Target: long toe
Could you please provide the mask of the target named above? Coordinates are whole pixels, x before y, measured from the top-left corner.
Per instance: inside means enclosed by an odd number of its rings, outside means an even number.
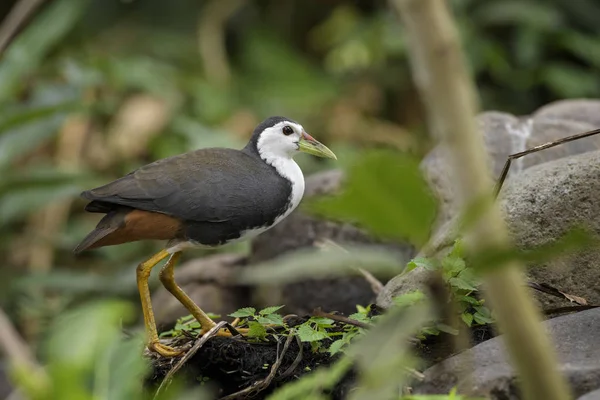
[[[164,357],[176,357],[182,355],[184,352],[180,350],[175,349],[169,346],[163,344],[159,342],[150,342],[148,345],[148,349],[157,353]]]

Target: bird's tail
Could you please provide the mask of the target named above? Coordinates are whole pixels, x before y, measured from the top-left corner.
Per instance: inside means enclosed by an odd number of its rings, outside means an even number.
[[[102,240],[122,227],[123,213],[118,211],[109,211],[99,222],[93,231],[92,231],[77,245],[73,251],[76,256],[86,250],[93,248]]]

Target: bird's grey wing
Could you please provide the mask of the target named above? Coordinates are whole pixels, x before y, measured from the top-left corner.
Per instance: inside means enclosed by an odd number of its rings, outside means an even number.
[[[273,200],[262,188],[280,184],[279,182],[261,182],[260,172],[266,165],[252,157],[235,150],[225,149],[204,149],[160,160],[142,167],[125,176],[106,185],[82,193],[82,197],[96,202],[127,206],[143,210],[164,213],[185,220],[215,222],[226,221],[250,213],[255,214],[274,206],[270,204]]]

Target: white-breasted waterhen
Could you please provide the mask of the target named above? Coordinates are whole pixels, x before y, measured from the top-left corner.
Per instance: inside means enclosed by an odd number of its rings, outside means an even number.
[[[169,257],[160,274],[160,280],[167,290],[177,298],[201,324],[202,333],[216,325],[185,293],[175,282],[173,269],[183,249],[194,247],[214,247],[258,235],[280,222],[297,207],[303,196],[305,183],[302,171],[292,157],[300,151],[316,156],[337,159],[333,152],[304,131],[303,127],[295,121],[281,117],[270,117],[256,127],[247,145],[241,150],[222,148],[201,149],[159,160],[144,166],[106,185],[83,192],[80,196],[91,201],[84,209],[89,212],[106,214],[97,225],[73,251],[77,254],[90,249],[142,240],[168,240],[166,248],[137,266],[137,284],[140,295],[149,349],[165,356],[177,356],[180,352],[160,343],[152,309],[148,280],[152,268],[165,258]]]

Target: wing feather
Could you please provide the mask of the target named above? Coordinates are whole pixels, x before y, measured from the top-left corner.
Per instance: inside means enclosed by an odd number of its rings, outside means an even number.
[[[266,215],[285,206],[288,198],[276,195],[290,190],[289,183],[278,175],[267,165],[256,157],[234,149],[203,149],[160,160],[144,166],[119,179],[100,187],[83,192],[81,196],[94,202],[107,203],[167,214],[181,219],[199,222],[221,222],[248,216]]]

